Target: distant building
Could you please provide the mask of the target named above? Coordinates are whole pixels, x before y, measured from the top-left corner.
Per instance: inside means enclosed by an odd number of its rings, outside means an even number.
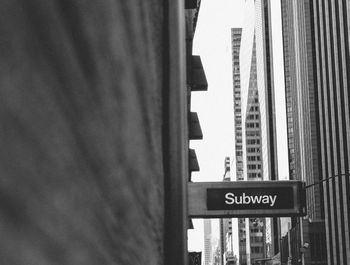
[[[204,222],[204,265],[211,265],[212,263],[213,254],[212,251],[212,235],[211,220],[209,219],[205,219],[203,220]]]
[[[270,1],[266,0],[246,0],[245,24],[242,31],[240,57],[240,68],[242,123],[243,149],[244,180],[278,180],[276,137],[276,130],[273,75],[271,19]],[[251,264],[256,260],[260,260],[274,256],[279,252],[279,226],[277,218],[252,218],[245,221],[247,264]]]
[[[222,218],[224,219],[220,219],[219,223],[220,227],[220,252],[221,264],[224,265],[230,265],[237,264],[235,263],[237,259],[234,255],[233,246],[233,227],[232,218]],[[231,181],[231,167],[230,158],[226,156],[224,165],[225,171],[223,178],[223,181]]]
[[[255,7],[253,1],[249,1],[245,3],[247,4],[246,22],[242,34],[242,40],[240,54],[241,90],[242,115],[243,163],[244,167],[243,174],[245,181],[252,181],[263,180],[262,148],[261,137],[261,120],[259,98],[257,68],[257,61],[255,27]],[[250,265],[256,259],[260,259],[265,258],[265,219],[253,218],[245,218],[245,220],[240,220],[240,230],[241,234],[245,233],[245,238],[240,238],[241,244],[245,244],[246,259],[240,258],[240,264],[245,264]]]
[[[257,88],[256,61],[255,39],[254,42],[251,60],[252,60],[251,66],[248,99],[247,105],[243,107],[243,112],[246,112],[243,130],[244,133],[243,138],[244,155],[243,159],[245,167],[244,174],[244,179],[248,181],[259,181],[263,180],[263,174],[261,150],[262,146],[261,141],[261,123],[260,116],[259,97]],[[247,264],[252,264],[253,260],[265,258],[265,240],[264,236],[265,230],[265,218],[245,218],[246,236],[246,242]]]
[[[234,121],[235,153],[235,170],[236,174],[235,179],[238,180],[244,180],[243,173],[243,154],[242,131],[242,120],[241,97],[241,93],[240,70],[240,50],[242,30],[241,28],[231,28],[231,39],[232,55],[233,83],[234,117]]]
[[[241,94],[240,67],[240,50],[241,44],[242,28],[232,28],[231,31],[232,60],[233,78],[234,121],[235,153],[235,160],[234,164],[235,168],[235,181],[243,181],[244,177],[243,172],[244,172],[243,161],[243,148],[242,125],[242,117]],[[239,254],[239,260],[240,264],[246,264],[246,239],[245,218],[238,218]]]
[[[256,58],[257,86],[259,99],[261,127],[261,154],[263,173],[262,179],[266,181],[279,179],[278,172],[277,147],[276,127],[275,104],[275,94],[274,79],[273,60],[272,37],[271,14],[271,0],[254,0],[255,8],[255,30]],[[279,218],[266,218],[265,242],[266,246],[265,252],[268,258],[274,256],[279,252],[280,238],[280,231]]]

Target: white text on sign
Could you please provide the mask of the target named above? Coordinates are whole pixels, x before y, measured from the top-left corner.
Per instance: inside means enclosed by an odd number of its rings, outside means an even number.
[[[235,196],[234,193],[226,193],[225,196],[225,204],[231,205],[234,204],[267,204],[273,207],[276,201],[277,197],[277,195],[272,196],[270,195],[264,195],[256,196],[258,195],[252,196],[246,196],[245,192],[244,194],[240,196]]]

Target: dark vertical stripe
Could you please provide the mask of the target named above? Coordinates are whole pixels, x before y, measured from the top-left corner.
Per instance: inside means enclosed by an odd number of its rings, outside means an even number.
[[[323,176],[323,180],[327,178],[328,167],[328,163],[327,143],[326,137],[327,135],[326,130],[325,109],[324,105],[326,104],[325,99],[325,87],[326,85],[323,81],[323,75],[322,71],[324,66],[322,58],[324,56],[321,45],[322,36],[320,31],[324,29],[324,19],[322,22],[321,20],[319,3],[316,3],[317,16],[318,26],[318,32],[319,40],[318,38],[319,58],[320,63],[319,68],[320,68],[318,73],[320,77],[321,81],[320,87],[321,95],[321,102],[323,103],[323,107],[321,108],[322,114],[321,118],[323,123],[323,128],[319,128],[324,131],[323,132],[324,137],[322,145],[325,160],[324,167],[325,176]],[[326,190],[325,191],[326,195],[327,213],[326,217],[328,220],[328,233],[330,257],[331,265],[333,265],[333,258],[335,254],[333,251],[333,240],[331,235],[332,231],[331,221],[330,198],[329,190],[330,184],[329,186],[329,181],[325,181]]]
[[[334,19],[336,23],[336,37],[338,41],[337,43],[338,55],[339,75],[340,89],[339,87],[340,95],[340,100],[339,104],[342,112],[337,115],[342,121],[342,125],[341,129],[338,125],[338,129],[342,131],[343,137],[343,144],[341,147],[339,144],[339,150],[343,147],[344,156],[344,160],[340,163],[346,166],[347,164],[347,144],[346,130],[343,130],[346,128],[345,111],[344,85],[343,78],[342,52],[341,49],[341,36],[342,32],[340,32],[340,19],[341,19],[339,11],[339,2],[335,0],[335,8],[336,16]],[[337,178],[339,178],[339,191],[340,195],[341,215],[341,220],[343,252],[343,258],[345,263],[346,259],[346,248],[345,227],[345,220],[343,207],[344,203],[343,197],[344,187],[346,190],[346,186],[344,182],[344,178],[341,176]],[[341,169],[341,165],[339,168],[339,173],[345,173]],[[340,161],[340,157],[339,160]]]
[[[168,220],[172,218],[170,208],[167,206],[171,204],[170,192],[171,186],[171,180],[166,176],[169,176],[171,171],[170,164],[170,160],[166,159],[170,153],[170,143],[169,120],[170,112],[169,108],[170,102],[170,93],[169,89],[170,77],[170,72],[166,70],[163,73],[162,106],[162,152],[163,160],[164,182],[164,207],[165,205],[164,214],[164,238],[163,243],[164,253],[164,257],[167,257],[171,251],[171,246],[168,241],[171,240],[169,229],[171,229],[168,224]],[[169,18],[169,6],[168,1],[164,1],[164,7],[163,12],[164,16],[163,37],[164,48],[163,53],[163,69],[167,69],[169,69],[170,61],[169,46],[169,38],[167,21]],[[164,262],[166,263],[168,259],[164,258]]]
[[[330,33],[329,35],[331,47],[330,48],[331,60],[328,65],[328,67],[331,67],[332,82],[329,87],[329,96],[333,93],[333,99],[329,97],[329,107],[331,108],[333,102],[334,110],[333,108],[334,116],[330,110],[329,120],[330,124],[334,121],[335,125],[331,127],[331,151],[335,148],[335,152],[331,152],[332,158],[332,176],[328,176],[330,177],[341,172],[340,138],[339,131],[339,118],[338,111],[337,92],[336,94],[337,86],[336,80],[337,78],[336,67],[337,61],[335,55],[335,49],[338,48],[334,46],[333,38],[338,36],[334,36],[333,27],[333,23],[337,20],[333,18],[332,9],[332,4],[330,0],[328,0],[329,29]],[[337,192],[337,182],[339,183],[340,178],[332,178],[333,188],[333,203],[335,203],[333,206],[334,211],[335,227],[335,235],[337,239],[337,253],[338,251],[337,260],[340,265],[340,255],[344,256],[344,251],[341,251],[345,245],[344,244],[345,235],[341,232],[344,231],[344,224],[342,221],[342,210],[337,208],[340,204],[340,209],[343,204],[341,189],[341,185],[338,186],[339,192]],[[335,139],[335,147],[334,145],[333,136]],[[340,220],[339,219],[338,212],[340,212]],[[337,194],[339,197],[339,203],[337,198]],[[335,165],[337,161],[337,168]],[[339,228],[339,221],[341,223]]]
[[[345,47],[345,62],[346,72],[347,86],[343,88],[346,89],[349,97],[350,93],[349,89],[350,83],[350,66],[349,43],[349,27],[347,19],[350,14],[347,13],[347,8],[346,8],[348,0],[344,0],[342,1],[343,9],[343,16],[342,16],[344,27],[344,32],[341,33],[344,34]],[[347,173],[347,176],[343,177],[345,181],[346,190],[350,193],[350,187],[349,162],[349,154],[350,150],[347,149],[347,145],[345,145],[345,173]],[[343,116],[344,121],[343,128],[344,134],[347,138],[347,131],[345,119],[345,108],[348,108],[349,113],[350,111],[350,105],[349,103],[347,107],[344,102],[343,104],[344,108],[344,118]],[[348,211],[347,221],[349,224],[350,220],[350,197],[348,193],[347,199]],[[350,139],[346,138],[346,142],[350,141]],[[350,253],[347,254],[350,255]]]
[[[315,28],[314,19],[313,19],[316,14],[315,12],[314,14],[314,9],[312,1],[309,2],[310,14],[310,25],[312,37],[311,38],[312,45],[313,49],[312,50],[313,70],[314,92],[314,100],[315,112],[316,124],[316,128],[320,128],[320,118],[319,116],[320,114],[318,106],[319,98],[317,86],[321,84],[318,84],[317,79],[317,72],[316,51],[316,47]],[[322,165],[321,160],[322,162],[321,151],[321,138],[319,129],[316,130],[317,148],[317,160],[319,163],[318,167],[319,169],[319,177],[318,181],[322,181]],[[322,219],[326,218],[325,217],[324,212],[324,194],[323,185],[320,185],[320,214]]]
[[[327,102],[326,102],[328,110],[328,118],[327,122],[329,129],[329,140],[326,139],[326,146],[329,146],[330,154],[329,153],[331,163],[330,165],[330,170],[327,171],[326,177],[329,178],[329,172],[334,173],[334,165],[333,140],[332,123],[330,95],[330,90],[334,88],[331,87],[330,80],[329,72],[328,70],[329,64],[332,64],[332,62],[329,62],[328,58],[329,48],[332,52],[332,47],[328,47],[327,38],[327,30],[325,6],[325,1],[322,1],[323,15],[323,26],[324,34],[325,52],[324,57],[325,55],[326,79],[326,84]],[[333,201],[330,200],[329,209],[331,224],[332,222],[332,216],[334,221],[333,226],[334,224],[334,231],[330,224],[330,235],[335,234],[335,238],[339,237],[338,236],[337,218],[336,211],[336,205],[332,204],[336,201],[335,194],[336,194],[335,187],[335,180],[334,177],[331,181],[332,183]],[[335,239],[334,245],[335,243],[336,251],[335,256],[338,264],[340,264],[339,249],[339,241]],[[331,207],[335,213],[333,216],[331,210]]]

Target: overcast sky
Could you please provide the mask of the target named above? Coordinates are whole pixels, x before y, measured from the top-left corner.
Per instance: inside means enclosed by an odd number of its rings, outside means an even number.
[[[197,111],[203,133],[203,140],[197,141],[191,141],[191,148],[195,149],[200,167],[200,172],[192,174],[192,181],[222,181],[224,170],[224,160],[226,156],[233,157],[234,139],[233,114],[233,98],[231,46],[231,27],[243,27],[244,15],[244,0],[202,0],[194,42],[193,53],[201,56],[208,83],[208,92],[192,92],[191,111]],[[286,125],[285,112],[284,89],[283,62],[280,11],[280,1],[272,0],[272,14],[274,58],[276,106],[277,136],[279,171],[279,176],[284,179],[288,177]],[[204,243],[203,220],[194,220],[194,230],[189,230],[188,239],[189,251],[203,251]],[[214,228],[218,226],[215,220]]]

